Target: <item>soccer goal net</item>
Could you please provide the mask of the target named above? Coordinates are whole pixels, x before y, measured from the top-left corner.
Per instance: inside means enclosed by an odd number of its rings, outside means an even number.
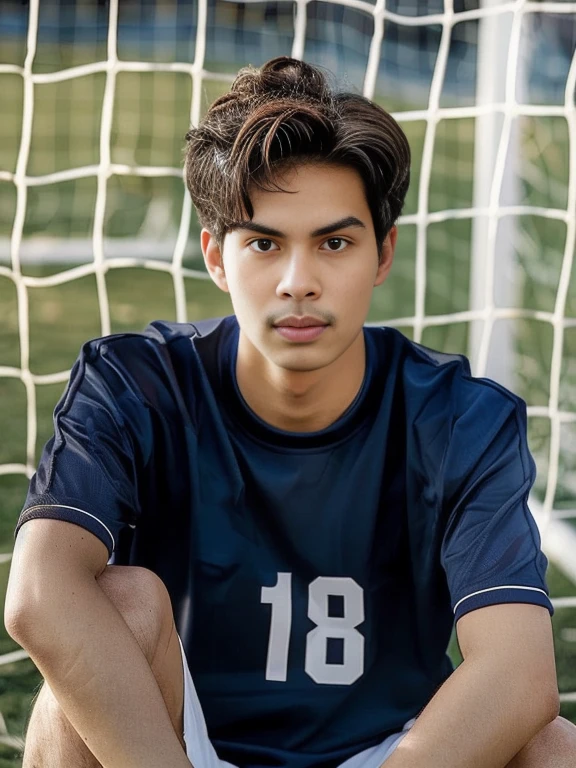
[[[91,337],[127,329],[140,330],[153,318],[184,320],[227,313],[231,308],[206,277],[198,245],[198,226],[181,178],[183,135],[217,96],[226,91],[239,67],[286,54],[325,66],[339,88],[363,93],[391,111],[407,133],[413,152],[412,184],[399,226],[397,255],[391,279],[375,293],[368,322],[397,326],[414,339],[436,349],[468,353],[475,375],[493,377],[527,400],[530,444],[539,471],[531,502],[553,567],[551,589],[556,607],[555,636],[564,713],[576,718],[576,175],[576,2],[509,0],[367,0],[235,2],[228,0],[3,0],[0,21],[0,425],[4,440],[0,445],[0,567],[8,567],[15,521],[42,444],[51,432],[51,414],[81,343]],[[4,668],[25,655],[6,640],[0,647]]]

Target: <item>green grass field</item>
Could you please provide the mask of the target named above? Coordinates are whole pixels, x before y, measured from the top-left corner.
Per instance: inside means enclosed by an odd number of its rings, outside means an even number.
[[[187,75],[170,73],[122,73],[118,75],[111,138],[112,162],[133,165],[180,167],[183,137],[188,127],[192,84]],[[34,176],[98,163],[101,108],[106,76],[97,74],[59,83],[37,85],[28,174]],[[28,290],[32,373],[45,375],[70,368],[83,341],[101,334],[95,277],[91,276],[53,287],[35,287]],[[147,232],[160,240],[173,242],[184,193],[180,179],[112,176],[108,184],[104,233],[108,238],[137,239]],[[568,133],[562,118],[524,118],[520,126],[523,150],[522,200],[524,204],[566,208],[568,177]],[[425,309],[428,316],[463,311],[469,307],[471,221],[451,220],[428,226]],[[564,223],[525,215],[518,222],[516,281],[518,287],[517,306],[548,312],[554,310],[566,234]],[[24,233],[26,242],[38,236],[52,239],[56,253],[59,242],[91,238],[96,198],[95,177],[29,188]],[[438,123],[427,209],[432,211],[472,206],[474,120],[456,119]],[[109,270],[106,277],[113,331],[142,330],[152,319],[175,319],[173,284],[169,275],[139,268]],[[540,320],[515,320],[517,392],[533,405],[548,404],[553,326]],[[415,311],[416,226],[410,224],[401,226],[396,261],[389,282],[375,292],[369,321],[412,316]],[[26,390],[18,378],[0,378],[0,464],[26,462]],[[0,709],[10,734],[22,736],[31,699],[40,679],[31,660],[0,667]],[[23,96],[22,81],[18,75],[1,75],[0,80],[0,170],[14,172],[20,147]],[[17,295],[14,280],[0,274],[0,366],[19,366],[20,354]],[[558,610],[553,620],[560,691],[576,691],[576,609]],[[27,480],[21,475],[0,476],[0,554],[12,551],[14,526],[26,492]],[[231,312],[228,299],[210,282],[185,279],[187,314],[192,320]],[[447,351],[466,351],[468,330],[467,323],[452,323],[424,329],[423,344]],[[404,123],[413,153],[413,178],[404,213],[416,213],[426,123]],[[36,455],[51,433],[51,413],[64,384],[37,386],[37,426]],[[534,418],[529,421],[529,441],[539,469],[537,489],[543,492],[550,438],[549,419]],[[576,335],[575,328],[566,331],[560,395],[561,407],[574,410]],[[16,210],[16,190],[12,182],[0,181],[0,239],[10,237]],[[576,471],[574,452],[563,452],[556,506],[574,507],[574,496],[568,481]],[[84,62],[64,47],[57,50],[41,49],[37,71],[47,71]],[[576,595],[576,587],[553,565],[548,576],[552,597]],[[74,266],[48,262],[40,266],[23,265],[24,274],[41,278]],[[226,89],[225,83],[205,82],[202,97],[205,106]],[[20,765],[16,749],[0,746],[0,768]],[[576,269],[572,272],[566,316],[576,318]],[[21,63],[21,49],[2,48],[3,61]],[[0,655],[16,649],[15,643],[0,630]],[[0,595],[4,595],[9,563],[0,564]],[[562,713],[576,721],[576,704],[564,704]],[[411,106],[384,100],[384,106],[393,111]],[[199,228],[193,222],[189,239],[196,242]],[[151,204],[159,205],[162,216],[150,216]],[[413,328],[406,322],[402,330],[410,336]],[[573,433],[565,432],[566,447]]]

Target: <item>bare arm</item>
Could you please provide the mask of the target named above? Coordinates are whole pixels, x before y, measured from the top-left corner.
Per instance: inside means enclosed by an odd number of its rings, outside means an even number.
[[[391,757],[385,763],[385,768],[504,768],[512,759],[558,712],[558,693],[556,683],[551,624],[547,610],[537,605],[503,604],[481,608],[464,615],[457,624],[459,641],[464,661],[435,695]]]
[[[104,768],[157,768],[160,764],[172,768],[190,768],[190,763],[174,730],[161,693],[148,663],[137,642],[119,612],[98,585],[97,578],[106,567],[108,556],[106,548],[96,536],[76,525],[55,520],[39,519],[26,522],[17,535],[6,600],[5,622],[10,635],[26,649],[48,683],[66,716]]]

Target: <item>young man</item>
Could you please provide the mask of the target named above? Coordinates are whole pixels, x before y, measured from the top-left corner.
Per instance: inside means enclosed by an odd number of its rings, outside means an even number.
[[[526,446],[524,403],[492,381],[472,379],[465,358],[434,353],[385,328],[363,328],[373,290],[391,271],[399,215],[410,177],[406,137],[388,114],[360,96],[331,93],[320,71],[301,62],[282,58],[240,73],[229,94],[217,100],[198,129],[189,132],[186,179],[202,225],[202,249],[211,279],[231,296],[236,315],[195,326],[154,322],[146,335],[124,334],[85,344],[55,415],[55,437],[47,444],[19,521],[6,608],[8,631],[27,649],[47,681],[32,714],[24,767],[101,766],[112,768],[255,766],[378,768],[471,768],[575,766],[576,728],[559,718],[545,561],[526,501],[535,470]],[[445,653],[455,619],[464,662],[454,672]]]

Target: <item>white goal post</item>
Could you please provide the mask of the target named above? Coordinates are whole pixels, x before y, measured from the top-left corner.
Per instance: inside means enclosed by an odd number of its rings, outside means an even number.
[[[576,584],[576,380],[572,386],[575,397],[567,407],[564,394],[568,342],[576,333],[576,317],[567,313],[570,295],[576,285],[576,49],[571,54],[562,103],[532,103],[522,98],[527,35],[535,18],[545,15],[576,20],[576,2],[537,2],[529,0],[485,0],[470,10],[457,10],[454,0],[444,0],[442,11],[409,15],[400,13],[385,0],[332,0],[332,4],[366,15],[373,25],[362,88],[364,95],[374,98],[386,39],[386,27],[439,30],[439,44],[425,107],[392,110],[400,125],[424,124],[415,211],[402,215],[399,225],[415,230],[414,310],[405,315],[383,318],[381,323],[409,329],[419,343],[428,329],[466,322],[470,330],[468,351],[475,376],[490,375],[514,389],[518,367],[513,330],[499,330],[498,323],[527,320],[548,324],[553,334],[546,404],[528,401],[528,419],[548,419],[550,438],[539,465],[539,491],[531,501],[542,534],[545,551]],[[175,300],[173,320],[187,321],[186,280],[207,281],[206,272],[186,266],[193,211],[189,195],[184,195],[171,249],[162,259],[152,252],[135,256],[146,244],[139,240],[123,250],[121,242],[112,254],[105,247],[105,219],[109,181],[114,177],[183,179],[180,165],[145,165],[113,160],[113,123],[118,77],[124,73],[162,72],[183,75],[191,80],[190,123],[196,125],[201,117],[205,82],[231,83],[235,71],[213,71],[206,66],[209,0],[198,0],[196,7],[194,61],[129,61],[118,56],[119,0],[110,0],[105,58],[97,61],[41,73],[35,70],[41,4],[46,0],[30,0],[24,64],[0,63],[0,75],[22,78],[22,122],[15,168],[0,170],[0,185],[12,185],[15,192],[15,213],[9,238],[0,239],[0,278],[15,286],[19,347],[19,365],[0,363],[0,379],[21,381],[26,391],[25,459],[0,462],[0,475],[32,476],[38,456],[37,388],[68,381],[68,369],[39,374],[30,369],[30,290],[65,285],[90,274],[95,277],[102,335],[112,331],[107,276],[111,271],[134,267],[165,273],[172,279]],[[40,174],[29,173],[29,165],[38,87],[75,80],[90,75],[100,75],[104,81],[96,163]],[[87,256],[83,264],[65,265],[49,276],[32,275],[26,269],[26,257],[54,256],[55,249],[48,240],[25,235],[31,189],[82,179],[95,179],[96,191],[91,238],[74,250]],[[518,131],[522,119],[563,119],[567,129],[568,179],[564,206],[546,206],[525,201],[519,191],[515,153],[522,153]],[[430,275],[430,228],[446,221],[469,221],[472,227],[470,299],[466,310],[427,313],[427,288]],[[528,240],[516,227],[521,217],[535,217],[564,224],[566,232],[552,310],[518,306],[518,285],[509,278],[521,272],[515,257]],[[464,119],[475,121],[474,198],[471,205],[430,210],[430,189],[440,123]],[[472,104],[448,105],[443,98],[453,32],[457,24],[479,21],[477,100]],[[293,39],[289,55],[305,58],[311,1],[283,0],[282,4],[293,8]],[[553,600],[558,610],[576,607],[576,594]],[[0,657],[0,666],[27,655],[20,651]],[[576,701],[576,692],[562,692],[562,701]],[[555,504],[562,483],[564,504]],[[11,558],[7,551],[0,555],[0,562]]]

